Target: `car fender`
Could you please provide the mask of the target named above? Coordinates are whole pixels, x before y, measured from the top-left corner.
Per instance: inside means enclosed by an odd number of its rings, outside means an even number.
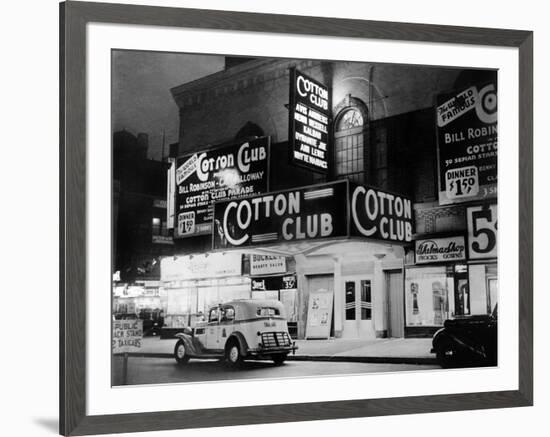
[[[441,328],[435,333],[432,339],[432,346],[434,350],[436,350],[444,343],[446,343],[453,340],[452,338],[446,330],[445,328]]]
[[[196,343],[195,339],[191,336],[185,333],[178,333],[174,336],[176,337],[184,342],[185,347],[188,352],[189,355],[196,356],[200,355],[200,351],[197,344]]]
[[[241,332],[237,331],[234,331],[228,338],[226,344],[233,339],[236,339],[238,342],[240,351],[242,356],[244,356],[248,355],[248,345],[246,340],[244,336]]]

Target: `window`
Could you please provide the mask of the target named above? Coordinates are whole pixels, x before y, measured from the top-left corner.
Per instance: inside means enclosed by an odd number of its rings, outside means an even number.
[[[160,235],[161,233],[161,219],[156,217],[153,217],[152,220],[152,234],[155,235]]]
[[[210,323],[217,322],[218,320],[218,315],[219,311],[218,308],[213,308],[210,310],[208,322]]]
[[[349,281],[345,283],[345,308],[346,320],[356,320],[356,309],[355,286],[355,281]]]
[[[358,183],[365,183],[365,162],[366,160],[364,142],[364,120],[361,111],[354,107],[346,110],[339,118],[336,125],[335,134],[335,164],[336,176],[339,178],[346,178]]]
[[[372,320],[372,311],[371,290],[371,280],[361,280],[361,320]]]
[[[445,320],[448,319],[454,310],[454,297],[455,284],[453,271],[445,266],[439,266],[437,267],[413,267],[406,269],[405,290],[406,326],[410,327],[417,326],[442,326]]]
[[[223,309],[222,316],[222,321],[233,321],[235,317],[235,311],[233,307],[226,307]]]
[[[280,315],[280,311],[278,309],[270,307],[261,307],[257,308],[257,315],[266,317],[271,316],[278,316]]]

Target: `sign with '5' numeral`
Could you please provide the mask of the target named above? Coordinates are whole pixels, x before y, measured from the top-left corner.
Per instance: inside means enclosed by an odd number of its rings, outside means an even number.
[[[497,258],[497,252],[498,228],[497,204],[486,204],[477,206],[469,207],[467,209],[468,243],[468,255],[469,259],[474,259]]]

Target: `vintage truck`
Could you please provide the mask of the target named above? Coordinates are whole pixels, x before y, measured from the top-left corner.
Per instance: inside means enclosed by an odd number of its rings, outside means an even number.
[[[289,334],[283,306],[279,301],[273,300],[236,300],[210,307],[205,321],[199,322],[192,328],[188,327],[176,335],[178,339],[174,349],[174,356],[178,364],[186,364],[190,358],[209,359],[222,359],[231,367],[237,368],[241,366],[244,360],[250,359],[261,360],[271,360],[277,365],[283,364],[289,353],[295,353],[296,347]]]

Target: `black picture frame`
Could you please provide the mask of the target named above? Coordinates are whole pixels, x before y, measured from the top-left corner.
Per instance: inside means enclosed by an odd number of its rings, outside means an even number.
[[[60,434],[65,435],[78,435],[268,423],[481,409],[529,406],[533,404],[533,33],[529,31],[402,23],[329,18],[97,3],[67,2],[60,5],[60,290]],[[92,416],[86,414],[86,135],[86,24],[92,22],[181,27],[326,36],[478,45],[517,48],[519,53],[519,224],[519,384],[518,390],[454,394],[240,407]]]

